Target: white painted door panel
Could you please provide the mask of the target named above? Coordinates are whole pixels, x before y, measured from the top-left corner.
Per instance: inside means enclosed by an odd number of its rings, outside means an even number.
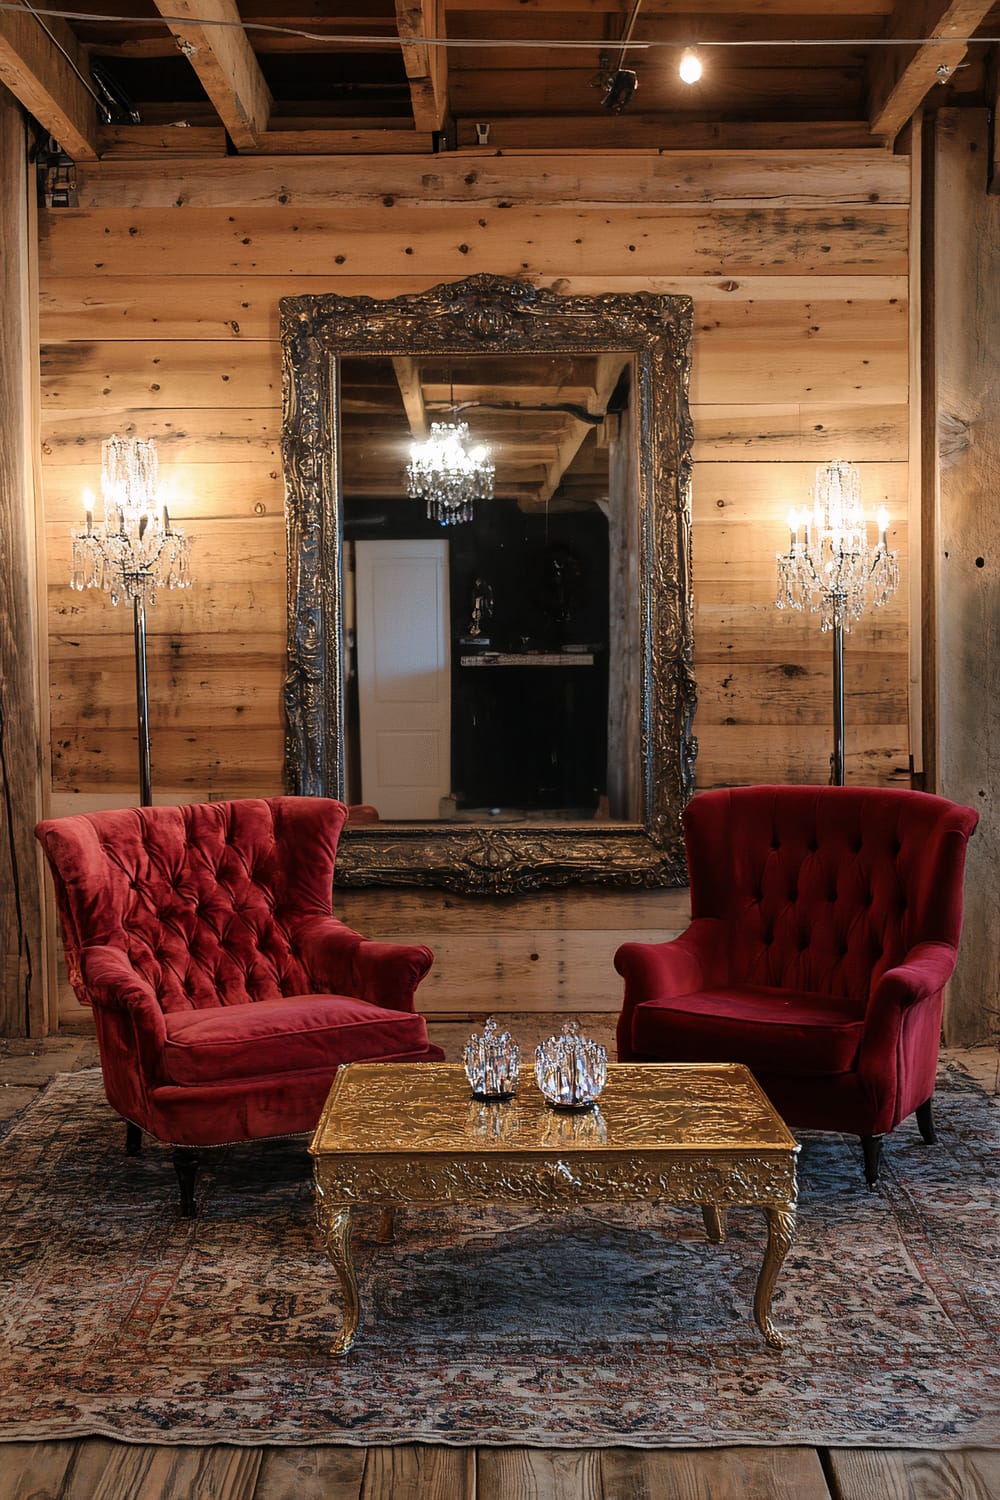
[[[362,798],[386,820],[438,818],[441,798],[450,793],[450,668],[447,540],[379,541],[356,542],[357,654],[360,726]]]

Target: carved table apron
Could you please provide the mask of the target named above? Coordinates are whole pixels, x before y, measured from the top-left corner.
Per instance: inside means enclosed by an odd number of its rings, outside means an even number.
[[[311,1143],[318,1221],[344,1297],[343,1324],[331,1352],[346,1355],[356,1339],[360,1303],[350,1243],[352,1209],[359,1206],[383,1208],[383,1234],[389,1237],[392,1209],[424,1204],[491,1204],[563,1212],[585,1204],[670,1203],[700,1206],[710,1242],[723,1242],[728,1205],[760,1206],[767,1221],[767,1243],[754,1297],[754,1317],[768,1345],[781,1350],[785,1342],[769,1316],[774,1287],[794,1233],[797,1191],[795,1163],[799,1147],[745,1066],[733,1064],[622,1064],[609,1066],[607,1084],[595,1109],[570,1113],[550,1109],[531,1080],[522,1076],[516,1096],[500,1103],[473,1099],[461,1064],[368,1063],[343,1066],[338,1072]]]

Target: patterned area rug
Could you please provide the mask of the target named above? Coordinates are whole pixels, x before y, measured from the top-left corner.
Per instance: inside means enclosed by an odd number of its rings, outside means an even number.
[[[997,1231],[1000,1103],[953,1064],[943,1069],[938,1097],[940,1146],[924,1148],[911,1121],[887,1142],[883,1189],[865,1191],[857,1141],[813,1134],[803,1139],[799,1232],[778,1284],[774,1316],[791,1341],[782,1355],[766,1348],[749,1314],[765,1231],[760,1213],[733,1209],[726,1245],[708,1245],[697,1210],[546,1217],[437,1210],[402,1215],[395,1246],[375,1243],[375,1221],[363,1220],[354,1244],[364,1305],[361,1342],[345,1361],[328,1356],[339,1300],[313,1224],[308,1160],[300,1140],[228,1149],[205,1172],[198,1220],[176,1218],[169,1154],[154,1145],[132,1160],[121,1149],[123,1128],[105,1105],[98,1072],[59,1076],[0,1141],[0,1439],[92,1435],[179,1443],[395,1443],[683,1446],[783,1443],[933,1447],[1000,1446],[1000,1254]]]

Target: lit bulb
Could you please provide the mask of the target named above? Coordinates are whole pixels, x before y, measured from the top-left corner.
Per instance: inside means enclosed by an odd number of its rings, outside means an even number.
[[[699,81],[702,76],[702,62],[695,51],[688,49],[683,54],[679,67],[679,75],[682,81],[690,85]]]

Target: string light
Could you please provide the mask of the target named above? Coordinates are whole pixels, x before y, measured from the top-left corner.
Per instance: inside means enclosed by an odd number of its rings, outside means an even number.
[[[689,85],[696,83],[701,79],[703,70],[701,61],[696,51],[689,48],[683,53],[679,67],[679,75],[682,81]]]

